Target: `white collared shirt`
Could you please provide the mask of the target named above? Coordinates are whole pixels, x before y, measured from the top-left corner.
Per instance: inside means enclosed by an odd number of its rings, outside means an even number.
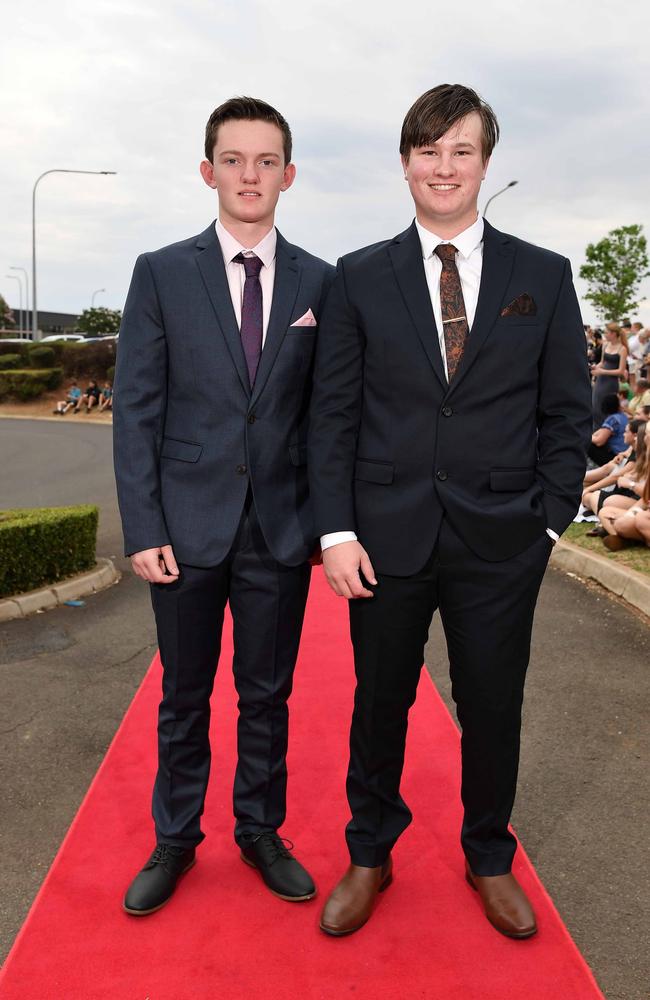
[[[445,373],[448,378],[445,340],[440,297],[440,279],[442,268],[442,263],[435,250],[438,245],[451,243],[458,249],[455,258],[460,279],[468,325],[471,331],[477,305],[482,270],[484,222],[483,217],[479,216],[473,224],[452,239],[443,239],[426,228],[416,219],[415,223],[421,243],[425,274],[438,333],[439,342]]]
[[[253,249],[243,248],[238,240],[217,219],[215,226],[217,236],[222,252],[232,302],[238,326],[241,326],[241,314],[245,277],[244,265],[240,263],[233,263],[233,258],[241,253],[245,256],[256,255],[262,262],[259,278],[262,290],[263,322],[262,347],[265,341],[273,296],[275,269],[275,262],[277,239],[277,232],[274,226]]]
[[[415,223],[421,243],[425,274],[438,333],[440,347],[445,373],[448,379],[448,374],[440,294],[440,277],[443,263],[434,251],[439,244],[451,243],[458,249],[455,258],[460,279],[468,324],[470,331],[474,320],[478,299],[482,270],[484,219],[479,215],[474,223],[452,239],[443,239],[422,226],[416,219]],[[344,542],[358,540],[354,531],[339,531],[326,534],[321,539],[321,547],[323,551],[332,546]],[[547,534],[555,542],[559,537],[553,529],[546,528]]]

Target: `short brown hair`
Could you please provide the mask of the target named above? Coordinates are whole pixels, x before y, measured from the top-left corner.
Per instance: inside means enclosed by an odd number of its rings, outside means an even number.
[[[289,126],[284,117],[270,105],[263,101],[249,97],[233,97],[222,104],[213,111],[207,123],[205,133],[205,157],[212,162],[219,127],[227,121],[232,120],[259,120],[268,122],[277,126],[282,134],[285,165],[291,163],[292,147],[292,138]]]
[[[480,115],[482,123],[482,152],[484,163],[489,158],[499,138],[500,132],[498,123],[493,110],[474,90],[459,84],[442,84],[424,93],[412,106],[405,117],[402,127],[399,152],[407,159],[412,149],[431,144],[437,141],[455,124],[472,112],[476,112]]]

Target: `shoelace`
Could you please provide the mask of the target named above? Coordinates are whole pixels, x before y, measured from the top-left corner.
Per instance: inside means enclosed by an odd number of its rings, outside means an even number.
[[[164,843],[157,845],[153,854],[150,859],[150,864],[154,864],[158,863],[164,865],[170,858],[172,859],[177,858],[183,849],[179,848]]]
[[[274,833],[268,832],[260,834],[253,842],[262,841],[270,850],[269,865],[271,865],[280,858],[293,860],[290,850],[295,846],[290,840],[280,837]]]

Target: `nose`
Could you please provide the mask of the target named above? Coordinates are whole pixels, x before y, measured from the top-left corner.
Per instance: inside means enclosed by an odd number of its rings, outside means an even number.
[[[241,177],[242,183],[251,184],[255,184],[259,182],[259,176],[255,160],[251,160],[249,161],[245,161],[242,168],[242,173]]]
[[[438,176],[449,177],[455,172],[455,163],[450,153],[444,152],[436,159],[435,172]]]

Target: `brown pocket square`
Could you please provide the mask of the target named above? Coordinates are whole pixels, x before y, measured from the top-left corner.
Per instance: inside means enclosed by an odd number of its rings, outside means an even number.
[[[537,312],[537,307],[533,298],[528,293],[523,293],[508,304],[500,313],[500,317],[515,316],[534,316]]]

